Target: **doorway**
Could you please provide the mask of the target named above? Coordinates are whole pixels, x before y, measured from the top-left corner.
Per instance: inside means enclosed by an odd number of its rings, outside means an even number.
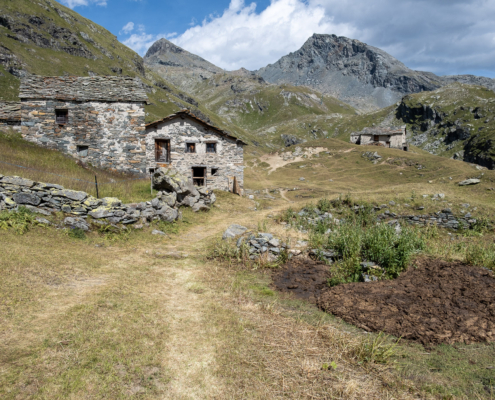
[[[194,185],[199,186],[205,186],[206,180],[206,167],[192,167],[192,176]]]

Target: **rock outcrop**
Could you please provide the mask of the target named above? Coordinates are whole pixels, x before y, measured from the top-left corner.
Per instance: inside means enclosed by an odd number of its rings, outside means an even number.
[[[439,77],[432,73],[411,70],[399,61],[381,49],[363,43],[358,40],[324,34],[314,34],[299,50],[283,57],[275,63],[254,72],[270,83],[284,83],[307,86],[336,97],[356,108],[367,111],[388,106],[397,102],[405,95],[425,91],[430,91],[454,82],[482,85],[492,90],[495,89],[495,79],[466,75]]]

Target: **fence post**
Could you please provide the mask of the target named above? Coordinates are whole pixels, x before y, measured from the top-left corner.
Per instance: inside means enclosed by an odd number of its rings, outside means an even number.
[[[97,177],[95,174],[95,183],[96,191],[97,199],[99,199],[98,185],[97,181]]]
[[[150,186],[151,198],[153,195],[152,180],[152,173],[150,169]]]

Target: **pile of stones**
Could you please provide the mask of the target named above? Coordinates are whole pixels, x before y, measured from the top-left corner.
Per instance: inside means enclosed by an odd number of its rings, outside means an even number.
[[[370,161],[374,164],[377,164],[382,158],[377,152],[367,151],[362,154],[362,157]]]
[[[151,201],[128,204],[123,204],[119,199],[110,197],[98,199],[85,192],[66,189],[60,185],[38,182],[15,176],[6,176],[0,175],[0,210],[16,210],[19,206],[23,206],[34,212],[48,216],[56,212],[62,212],[69,215],[64,220],[65,225],[80,228],[86,231],[90,229],[90,225],[86,220],[88,216],[93,218],[93,223],[98,225],[117,224],[125,225],[136,224],[136,227],[157,220],[172,222],[177,220],[181,214],[179,210],[181,206],[192,207],[193,211],[207,211],[216,200],[214,193],[206,189],[197,189],[191,182],[187,183],[187,178],[175,174],[173,181],[164,191],[159,191],[156,198]]]
[[[223,240],[232,239],[237,239],[236,245],[238,249],[243,245],[247,246],[250,260],[257,260],[261,255],[266,255],[268,261],[275,261],[283,251],[289,251],[290,247],[289,244],[283,242],[269,233],[259,233],[256,235],[250,232],[247,232],[247,228],[241,225],[233,224],[223,234]]]

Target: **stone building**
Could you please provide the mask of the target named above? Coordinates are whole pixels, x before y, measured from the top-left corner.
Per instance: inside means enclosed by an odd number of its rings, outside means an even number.
[[[8,128],[16,130],[20,130],[21,120],[21,111],[19,102],[8,102],[0,101],[0,129],[4,128]]]
[[[160,120],[146,125],[146,152],[148,171],[152,172],[158,167],[169,167],[177,170],[183,174],[192,178],[195,185],[216,189],[237,192],[243,189],[243,147],[245,143],[214,126],[196,117],[186,109]]]
[[[406,125],[400,128],[388,127],[368,127],[359,132],[352,132],[350,138],[351,143],[362,145],[375,145],[384,147],[400,149],[408,152],[408,145],[406,137]]]
[[[89,77],[54,77],[28,76],[21,79],[20,91],[21,131],[25,139],[66,153],[93,165],[114,170],[136,173],[146,173],[146,138],[144,105],[148,100],[140,80],[128,77],[103,76]]]

